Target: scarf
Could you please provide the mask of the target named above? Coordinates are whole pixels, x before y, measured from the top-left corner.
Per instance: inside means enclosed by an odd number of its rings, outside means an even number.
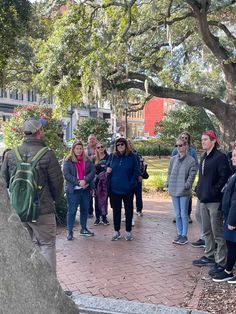
[[[85,174],[85,162],[83,158],[83,156],[79,156],[78,155],[77,160],[75,163],[76,170],[77,172],[77,176],[78,180],[84,180]]]

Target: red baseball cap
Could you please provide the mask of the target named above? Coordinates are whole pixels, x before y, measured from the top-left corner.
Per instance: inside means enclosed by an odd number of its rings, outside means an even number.
[[[203,132],[203,135],[206,135],[213,139],[215,139],[218,144],[220,144],[220,142],[218,138],[216,133],[212,130],[207,130]]]

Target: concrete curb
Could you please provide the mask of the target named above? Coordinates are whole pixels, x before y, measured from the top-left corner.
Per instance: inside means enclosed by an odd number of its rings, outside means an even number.
[[[150,304],[137,302],[133,301],[120,300],[108,298],[99,297],[95,297],[80,295],[73,293],[72,299],[78,306],[81,314],[207,314],[208,312],[194,310],[190,309],[174,307],[169,307],[161,305]]]

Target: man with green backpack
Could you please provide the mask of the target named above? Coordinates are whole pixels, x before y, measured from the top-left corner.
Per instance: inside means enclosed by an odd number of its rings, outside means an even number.
[[[9,189],[10,203],[28,230],[34,243],[38,246],[42,254],[51,266],[54,273],[56,273],[56,231],[55,208],[55,202],[61,195],[63,187],[63,178],[60,166],[53,151],[46,147],[43,141],[44,135],[43,126],[40,121],[33,119],[25,121],[23,128],[24,134],[24,140],[22,145],[11,150],[7,153],[3,162],[1,170],[2,176],[5,180]]]

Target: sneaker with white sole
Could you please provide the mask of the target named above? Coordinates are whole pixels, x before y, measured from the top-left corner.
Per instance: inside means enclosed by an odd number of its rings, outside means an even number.
[[[120,239],[121,236],[119,231],[114,231],[113,235],[112,236],[112,241],[118,241],[116,240]]]
[[[125,235],[124,237],[126,241],[132,241],[133,239],[132,233],[131,232],[127,232],[126,230]]]
[[[179,239],[180,241],[181,235],[179,235],[172,241],[172,243],[177,244],[178,244]]]
[[[227,273],[225,270],[221,272],[214,276],[213,281],[216,282],[222,282],[230,280],[232,277],[233,279],[233,273]]]
[[[144,214],[140,211],[137,211],[136,213],[138,217],[142,217],[143,215]]]
[[[79,235],[82,236],[86,237],[90,237],[94,236],[94,233],[89,230],[86,228],[85,229],[81,229]]]
[[[182,245],[184,245],[188,243],[188,241],[187,236],[181,236],[179,240],[178,239],[177,244]]]
[[[231,284],[236,284],[236,276],[233,277],[226,281]]]

